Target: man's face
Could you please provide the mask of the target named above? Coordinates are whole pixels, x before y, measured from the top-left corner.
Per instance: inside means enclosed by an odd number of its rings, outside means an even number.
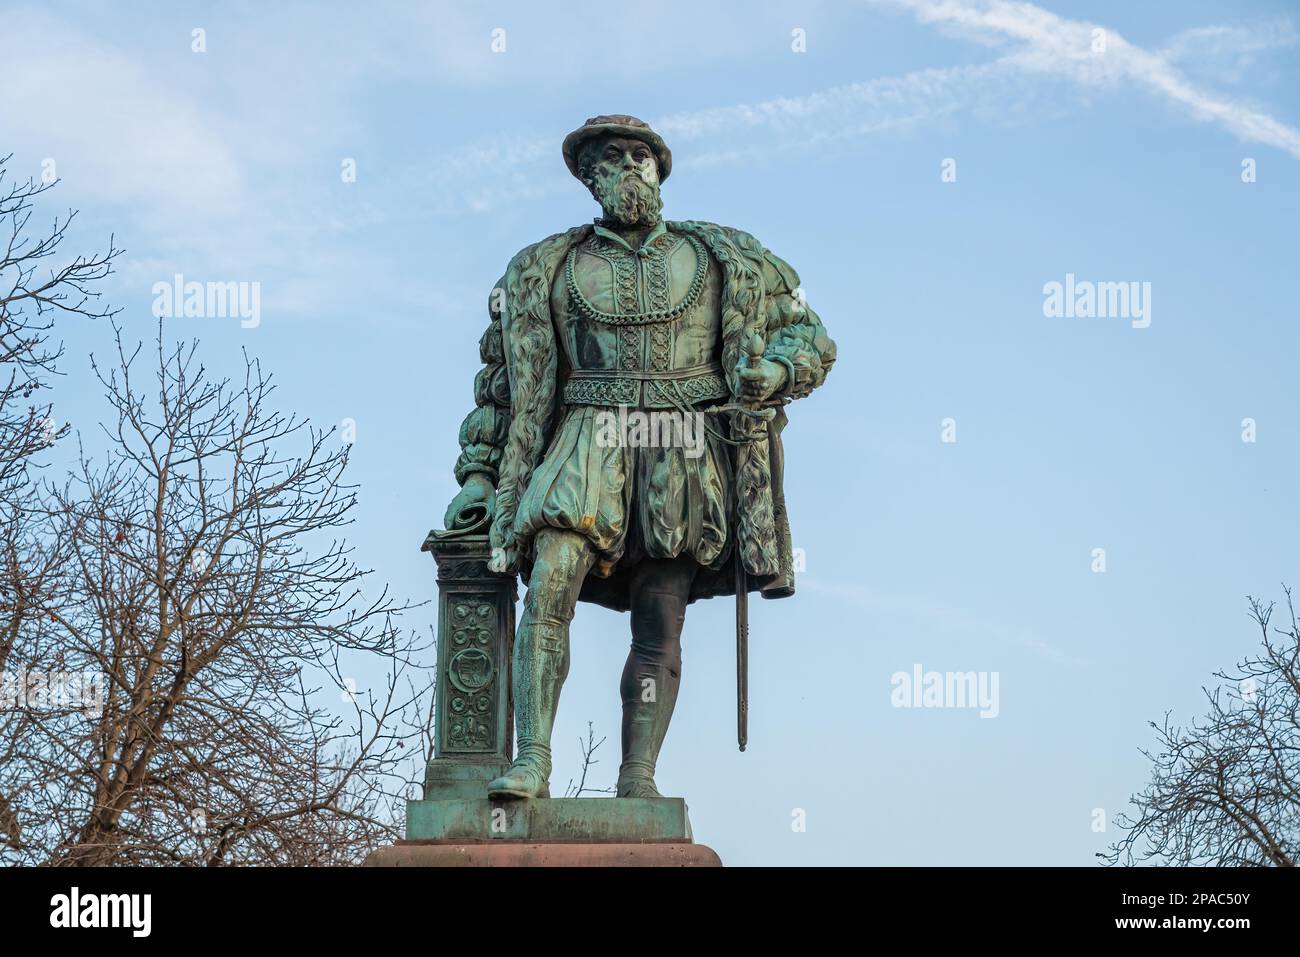
[[[657,185],[659,181],[656,158],[649,145],[640,139],[610,135],[595,140],[591,147],[591,175],[610,177],[631,170],[636,172],[648,184]]]
[[[627,226],[650,225],[656,221],[663,205],[659,195],[659,181],[657,161],[649,145],[640,139],[611,135],[591,141],[586,148],[585,159],[587,168],[585,181],[602,208],[605,217]]]

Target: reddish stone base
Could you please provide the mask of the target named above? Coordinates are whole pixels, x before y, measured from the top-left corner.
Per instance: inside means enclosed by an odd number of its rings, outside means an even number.
[[[706,846],[692,843],[532,843],[499,841],[484,843],[443,843],[403,841],[370,853],[363,866],[403,867],[722,867],[718,854]]]

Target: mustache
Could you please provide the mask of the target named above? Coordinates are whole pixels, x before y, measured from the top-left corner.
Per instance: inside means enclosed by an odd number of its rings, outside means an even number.
[[[597,179],[596,184],[597,188],[606,193],[612,193],[618,190],[627,190],[634,189],[639,192],[658,192],[658,184],[647,182],[638,170],[623,170]]]
[[[608,195],[634,193],[638,194],[651,195],[657,192],[657,186],[648,182],[636,171],[625,171],[619,174],[612,176],[606,181],[604,190]]]

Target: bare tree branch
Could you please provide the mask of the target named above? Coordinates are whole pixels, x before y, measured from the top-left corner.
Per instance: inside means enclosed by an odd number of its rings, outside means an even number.
[[[566,788],[565,797],[578,797],[585,793],[616,793],[616,787],[602,788],[587,787],[586,782],[589,772],[599,761],[594,757],[596,750],[607,740],[603,736],[599,741],[595,741],[593,723],[589,721],[586,740],[579,739],[579,747],[582,754],[582,763],[579,781],[575,784],[571,779]]]

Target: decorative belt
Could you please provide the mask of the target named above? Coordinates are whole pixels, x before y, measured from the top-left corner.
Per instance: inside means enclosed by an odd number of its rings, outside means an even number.
[[[730,394],[719,363],[712,362],[688,368],[662,371],[614,370],[572,370],[563,390],[564,403],[571,405],[623,406],[641,408],[669,408],[722,398]]]

